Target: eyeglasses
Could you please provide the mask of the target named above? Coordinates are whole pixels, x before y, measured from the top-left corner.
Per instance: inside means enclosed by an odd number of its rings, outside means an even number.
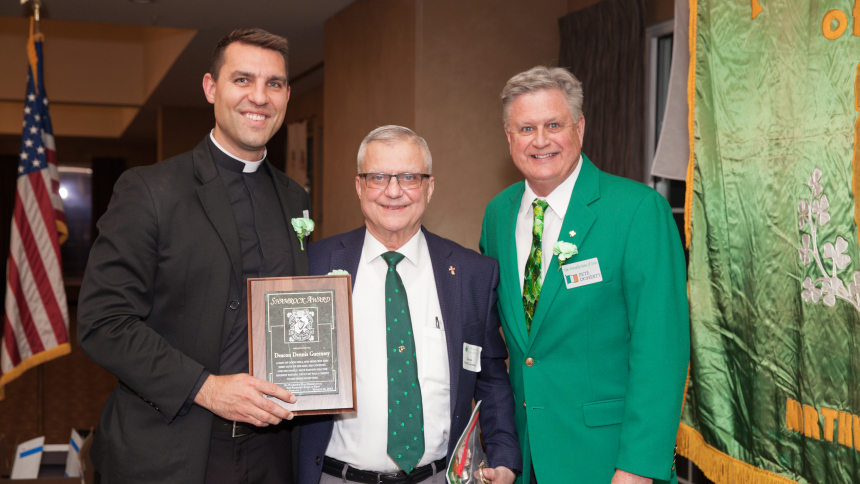
[[[374,189],[383,189],[387,188],[390,182],[391,178],[396,178],[401,189],[415,189],[421,187],[424,178],[432,176],[428,174],[414,173],[386,174],[381,173],[362,173],[357,176],[364,178],[367,186]]]

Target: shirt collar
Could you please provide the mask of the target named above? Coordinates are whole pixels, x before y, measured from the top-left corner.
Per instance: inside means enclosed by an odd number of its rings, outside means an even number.
[[[424,238],[423,231],[419,229],[417,233],[405,244],[395,251],[404,255],[404,257],[417,267],[420,263],[421,249],[422,245],[426,243]],[[364,261],[369,264],[376,258],[390,251],[367,230],[363,247]]]
[[[581,154],[574,170],[563,183],[557,187],[545,198],[537,196],[531,188],[527,180],[525,182],[525,191],[521,203],[520,210],[530,209],[532,203],[535,199],[540,198],[545,200],[556,215],[563,219],[566,213],[575,184],[582,167],[583,159]]]
[[[214,128],[210,133],[210,138],[213,144],[222,152],[231,158],[240,162],[243,163],[244,167],[242,171],[245,173],[251,173],[256,172],[259,167],[265,160],[268,151],[264,148],[264,152],[262,158],[258,161],[251,161],[243,160],[237,157],[230,153],[226,150],[215,140],[214,135]]]

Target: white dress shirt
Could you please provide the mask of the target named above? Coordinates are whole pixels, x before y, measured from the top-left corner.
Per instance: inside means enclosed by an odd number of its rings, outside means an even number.
[[[262,158],[258,161],[252,161],[244,160],[235,156],[225,149],[218,143],[214,137],[214,129],[210,131],[210,137],[212,142],[223,152],[227,155],[241,162],[245,165],[243,172],[247,173],[251,173],[255,172],[263,162],[267,155],[267,149],[264,148],[264,152]]]
[[[534,214],[532,204],[535,199],[545,200],[549,206],[544,213],[544,225],[541,243],[542,248],[541,283],[545,280],[548,265],[552,260],[553,246],[558,240],[563,222],[575,184],[581,169],[583,159],[581,154],[579,160],[572,174],[546,197],[538,197],[529,185],[528,181],[525,182],[525,189],[517,216],[515,236],[520,287],[522,292],[524,280],[525,270],[533,240],[532,231],[533,233]]]
[[[353,315],[356,383],[358,413],[337,415],[326,455],[363,470],[382,472],[395,472],[401,470],[387,454],[388,417],[387,370],[387,354],[384,299],[387,264],[380,256],[389,250],[367,231],[365,238],[353,293]],[[450,429],[450,390],[449,365],[442,316],[429,251],[423,232],[419,230],[398,252],[406,256],[396,267],[406,289],[417,352],[418,374],[423,403],[425,452],[416,468],[447,456]]]

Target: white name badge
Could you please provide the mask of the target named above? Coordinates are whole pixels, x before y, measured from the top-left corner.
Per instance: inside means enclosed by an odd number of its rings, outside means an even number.
[[[469,344],[464,341],[463,352],[463,369],[475,372],[481,372],[481,362],[480,358],[482,347]]]
[[[603,280],[597,258],[593,258],[584,261],[562,266],[563,274],[567,289],[599,282]]]

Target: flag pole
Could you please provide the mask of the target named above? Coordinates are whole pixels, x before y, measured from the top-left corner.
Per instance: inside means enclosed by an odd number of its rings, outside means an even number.
[[[37,378],[37,409],[38,433],[44,436],[44,369],[43,365],[38,365],[36,374]],[[21,0],[22,5],[29,1],[33,2],[33,25],[32,34],[37,37],[40,33],[40,16],[41,0]],[[38,84],[37,80],[34,79],[34,83]],[[35,66],[33,66],[34,74],[35,76]]]
[[[33,2],[33,15],[35,26],[35,32],[36,34],[40,33],[40,11],[42,0],[21,0],[21,6],[29,2]]]
[[[37,400],[38,432],[41,436],[45,434],[44,429],[44,365],[38,365],[36,374],[37,378]],[[32,1],[33,5],[33,34],[38,38],[41,32],[40,27],[40,16],[41,0],[21,0],[22,4],[28,1]],[[34,81],[38,86],[38,83],[35,79]]]
[[[37,34],[41,33],[40,28],[40,16],[41,0],[33,0],[34,9],[35,29],[35,33]]]
[[[44,365],[37,365],[37,397],[38,403],[37,407],[38,425],[38,431],[39,435],[45,435],[45,431],[44,426],[45,422],[44,413]],[[32,0],[33,6],[33,11],[34,27],[33,32],[37,39],[41,33],[40,26],[40,16],[41,0]],[[34,81],[38,86],[38,81]]]

